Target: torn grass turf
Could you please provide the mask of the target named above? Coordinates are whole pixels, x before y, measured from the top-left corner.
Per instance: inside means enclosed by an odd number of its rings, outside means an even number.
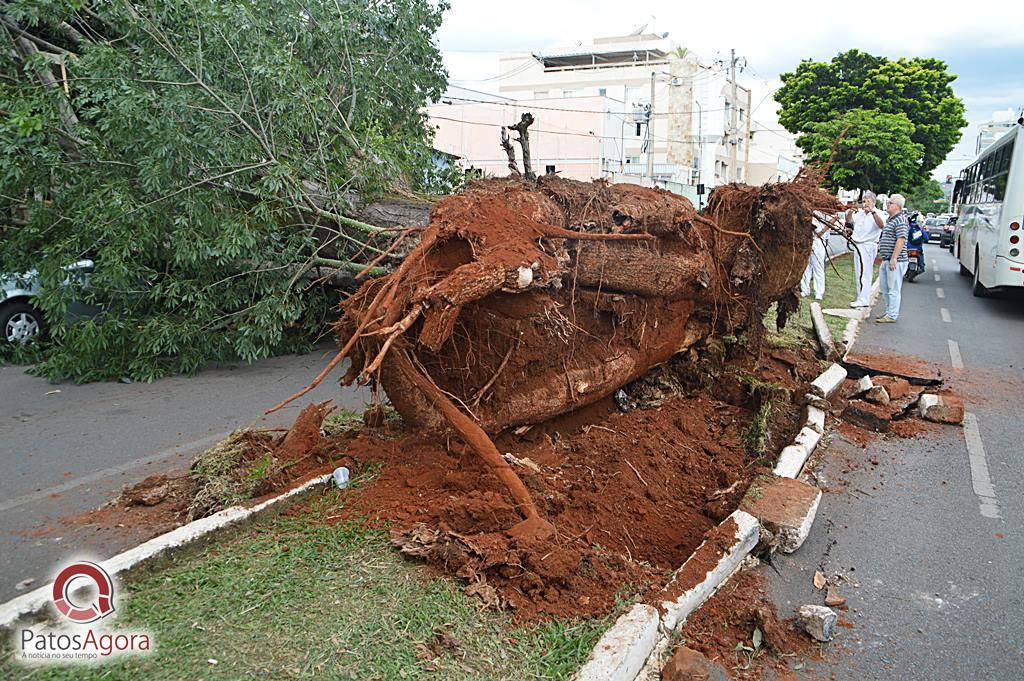
[[[810,304],[813,298],[802,298],[798,311],[791,316],[785,329],[781,332],[777,332],[775,327],[776,305],[771,306],[764,318],[764,323],[767,329],[766,339],[770,343],[779,347],[792,348],[814,343],[813,326],[810,314]],[[825,292],[821,307],[826,308],[850,309],[849,305],[856,297],[856,284],[853,253],[838,256],[826,266],[826,277]],[[840,339],[849,319],[824,315],[834,339]],[[877,265],[875,271],[877,277]]]
[[[113,628],[147,630],[155,636],[155,653],[93,666],[26,668],[12,661],[6,640],[0,678],[62,679],[307,678],[565,679],[577,670],[617,612],[602,620],[556,621],[525,627],[511,627],[507,614],[484,610],[452,580],[428,577],[421,566],[404,561],[389,545],[387,532],[352,522],[329,525],[344,493],[334,489],[302,512],[260,521],[238,533],[123,587]]]

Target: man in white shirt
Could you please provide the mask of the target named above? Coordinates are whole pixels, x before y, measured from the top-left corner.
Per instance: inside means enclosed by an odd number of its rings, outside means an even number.
[[[856,308],[869,306],[874,264],[878,248],[878,241],[885,223],[882,213],[875,206],[875,194],[865,191],[860,209],[855,211],[852,208],[846,212],[846,225],[852,225],[852,239],[857,249],[854,253],[855,270],[857,283],[857,299],[849,305]]]
[[[801,296],[806,298],[811,292],[811,285],[813,280],[815,299],[821,301],[825,291],[825,267],[828,257],[827,246],[828,236],[833,224],[838,228],[842,223],[842,215],[828,215],[820,211],[815,211],[812,220],[813,234],[812,251],[807,266],[800,282]]]

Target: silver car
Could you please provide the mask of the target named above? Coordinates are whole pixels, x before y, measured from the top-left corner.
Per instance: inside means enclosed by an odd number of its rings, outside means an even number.
[[[8,274],[0,273],[0,343],[23,343],[44,333],[46,329],[44,316],[35,304],[35,297],[43,290],[37,271],[33,269],[22,274]],[[75,281],[86,283],[94,267],[93,260],[82,260],[63,268],[68,274],[62,285],[66,286]],[[66,317],[71,320],[83,317],[93,317],[99,312],[98,308],[78,300],[73,300],[68,303]]]

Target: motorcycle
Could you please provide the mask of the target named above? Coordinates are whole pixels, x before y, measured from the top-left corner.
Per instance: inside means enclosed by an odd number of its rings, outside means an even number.
[[[912,282],[923,272],[923,268],[920,263],[921,247],[911,246],[907,248],[907,253],[909,261],[907,270],[904,278],[908,282]]]

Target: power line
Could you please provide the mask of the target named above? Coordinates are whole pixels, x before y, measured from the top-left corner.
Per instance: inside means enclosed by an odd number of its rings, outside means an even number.
[[[444,100],[455,100],[463,102],[490,104],[527,109],[545,110],[578,113],[592,113],[620,115],[616,112],[605,110],[581,109],[543,106],[524,103],[538,100],[518,100],[513,102],[497,101],[451,96],[442,97],[442,103],[451,103]],[[707,113],[723,111],[729,111],[728,107],[721,108],[706,108],[702,110],[696,109],[655,112],[654,116],[665,116],[691,114],[700,112]]]

